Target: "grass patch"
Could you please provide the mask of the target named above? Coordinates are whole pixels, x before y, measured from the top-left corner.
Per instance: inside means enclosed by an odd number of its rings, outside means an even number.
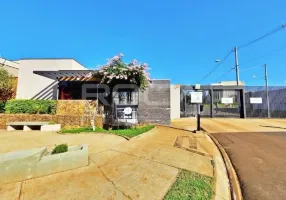
[[[146,125],[146,126],[131,128],[126,129],[108,130],[101,128],[96,128],[94,132],[92,129],[92,128],[87,127],[68,129],[63,129],[59,132],[62,133],[67,134],[71,134],[90,133],[110,133],[123,136],[128,137],[130,138],[141,134],[150,130],[154,128],[154,125]]]
[[[211,200],[212,196],[213,196],[213,189],[214,182],[213,178],[201,175],[197,173],[192,172],[185,170],[181,170],[181,171],[175,183],[169,191],[164,198],[164,200]]]

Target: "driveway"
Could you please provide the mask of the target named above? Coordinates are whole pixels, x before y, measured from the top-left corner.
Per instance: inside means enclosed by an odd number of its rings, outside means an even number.
[[[232,161],[240,180],[244,198],[248,200],[282,200],[286,199],[286,146],[286,132],[268,132],[254,133],[249,132],[245,133],[217,133],[213,135],[224,148]]]
[[[141,135],[128,141],[116,135],[100,134],[91,134],[61,135],[54,133],[33,131],[29,132],[0,132],[1,153],[7,152],[13,150],[25,149],[35,147],[46,146],[50,149],[54,148],[54,144],[67,143],[70,145],[85,144],[89,144],[90,152],[89,151],[90,162],[89,166],[56,174],[15,183],[0,186],[0,197],[6,200],[13,199],[36,199],[117,199],[162,199],[172,185],[175,181],[180,169],[184,169],[200,173],[204,175],[213,177],[214,171],[211,161],[211,157],[205,154],[211,154],[214,146],[204,135],[199,135],[195,136],[189,132],[163,127],[157,127],[147,133]],[[228,195],[227,192],[218,193],[221,191],[226,191],[224,187],[216,187],[217,194],[222,195]],[[179,136],[181,142],[176,143],[176,147],[173,146]],[[220,180],[228,182],[224,177]],[[225,176],[222,170],[221,177]],[[195,149],[188,150],[191,147]]]

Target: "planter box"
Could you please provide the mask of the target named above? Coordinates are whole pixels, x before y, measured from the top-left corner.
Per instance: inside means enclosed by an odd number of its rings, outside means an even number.
[[[61,130],[61,124],[55,124],[51,125],[42,125],[41,127],[41,131],[51,131],[56,132]]]
[[[72,146],[68,148],[68,152],[57,154],[51,155],[51,152],[47,152],[47,148],[46,147],[28,150],[22,151],[12,152],[4,154],[0,154],[0,185],[3,184],[26,180],[32,178],[44,176],[55,173],[61,172],[86,166],[89,164],[88,155],[88,145],[82,145],[78,146]]]

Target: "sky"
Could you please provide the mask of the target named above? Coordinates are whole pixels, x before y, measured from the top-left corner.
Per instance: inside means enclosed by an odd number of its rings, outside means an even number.
[[[1,9],[0,14],[0,56],[10,60],[17,60],[23,58],[73,58],[88,68],[93,69],[106,63],[107,59],[119,53],[123,53],[126,63],[134,59],[148,63],[151,69],[151,77],[155,79],[170,79],[172,84],[208,84],[221,81],[235,80],[235,72],[225,73],[235,66],[234,56],[233,52],[209,77],[203,79],[216,65],[215,60],[222,59],[236,46],[240,46],[274,29],[286,21],[286,0],[241,0],[237,1],[221,0],[210,1],[202,0],[135,0],[51,0],[47,1],[31,0],[0,0]],[[286,27],[284,29],[238,51],[240,74],[240,79],[248,85],[264,85],[264,74],[263,63],[268,65],[269,85],[286,85]]]

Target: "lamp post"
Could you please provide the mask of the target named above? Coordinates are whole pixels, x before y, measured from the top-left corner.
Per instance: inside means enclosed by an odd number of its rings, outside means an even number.
[[[233,51],[235,55],[235,63],[236,77],[236,82],[237,86],[239,86],[240,80],[239,68],[238,61],[238,48],[236,45],[233,50]],[[215,60],[215,62],[222,62],[220,61],[222,60],[219,59]]]
[[[268,84],[268,75],[267,68],[267,64],[264,64],[264,69],[265,75],[264,79],[265,78],[266,93],[267,103],[268,117],[269,118],[271,118],[270,109],[269,97]]]

